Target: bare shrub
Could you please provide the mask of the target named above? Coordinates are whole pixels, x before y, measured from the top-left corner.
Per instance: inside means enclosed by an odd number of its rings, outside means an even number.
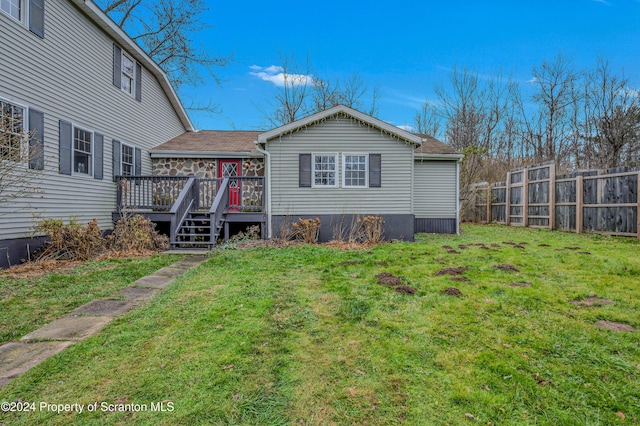
[[[315,219],[299,219],[298,222],[293,223],[291,227],[293,230],[293,237],[297,240],[302,241],[306,243],[316,243],[318,240],[321,222],[319,218],[316,217]]]
[[[47,236],[49,240],[45,244],[41,250],[36,254],[36,260],[88,260],[96,256],[105,250],[105,242],[96,219],[89,222],[86,226],[82,226],[75,218],[71,218],[67,225],[60,219],[46,218],[34,225],[34,230]]]
[[[169,249],[169,239],[165,236],[159,234],[155,228],[157,226],[148,219],[139,215],[135,215],[130,217],[124,216],[116,223],[113,233],[108,236],[108,245],[111,250],[118,252],[135,253],[147,251],[160,251]]]
[[[383,229],[384,221],[382,217],[378,216],[365,216],[362,220],[362,228],[363,242],[368,243],[378,243],[382,241],[383,235]]]

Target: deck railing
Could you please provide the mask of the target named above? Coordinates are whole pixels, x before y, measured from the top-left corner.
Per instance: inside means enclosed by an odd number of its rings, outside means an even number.
[[[116,202],[117,210],[120,211],[125,207],[133,211],[140,210],[169,211],[179,196],[182,190],[190,178],[185,176],[116,176],[117,188],[117,198]]]
[[[171,243],[175,244],[175,236],[178,230],[184,221],[189,212],[193,210],[194,206],[197,205],[197,200],[198,196],[195,178],[189,178],[178,198],[169,212],[172,213],[171,220],[171,227],[170,231],[171,239]]]
[[[223,182],[222,178],[199,178],[164,176],[118,176],[116,179],[118,183],[117,198],[117,210],[119,211],[125,206],[132,211],[148,210],[169,212],[179,197],[189,179],[194,179],[194,210],[206,211],[210,209]],[[238,176],[229,178],[227,185],[229,192],[228,210],[238,212],[259,212],[264,211],[265,201],[264,186],[264,177],[258,177]]]

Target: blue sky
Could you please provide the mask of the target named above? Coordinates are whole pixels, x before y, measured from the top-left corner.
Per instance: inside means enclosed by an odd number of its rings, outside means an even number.
[[[321,2],[306,2],[283,0],[278,2],[260,1],[211,1],[205,20],[215,27],[201,34],[202,41],[220,55],[233,54],[233,62],[216,72],[222,83],[209,82],[186,92],[184,103],[189,104],[189,97],[215,103],[222,111],[218,114],[190,113],[197,129],[267,129],[262,109],[267,111],[277,89],[273,84],[256,76],[256,67],[278,66],[281,55],[294,55],[299,61],[308,56],[315,73],[327,80],[345,79],[357,72],[369,87],[379,86],[382,95],[379,101],[379,118],[395,125],[411,125],[425,98],[435,99],[434,86],[446,82],[449,69],[468,67],[482,75],[494,75],[500,70],[525,85],[531,77],[531,69],[545,60],[553,60],[559,52],[572,58],[576,69],[592,68],[598,56],[609,59],[613,69],[624,73],[636,87],[640,85],[640,0],[565,0],[419,1],[397,0],[390,2],[372,0],[365,2],[328,0]]]

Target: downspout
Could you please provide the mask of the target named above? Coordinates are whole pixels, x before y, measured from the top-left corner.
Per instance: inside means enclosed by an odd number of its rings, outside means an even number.
[[[270,153],[267,151],[260,148],[258,141],[254,141],[257,151],[265,156],[265,172],[266,194],[266,199],[265,206],[267,218],[267,238],[272,238],[272,231],[271,204],[271,170]],[[266,149],[266,142],[265,147]]]

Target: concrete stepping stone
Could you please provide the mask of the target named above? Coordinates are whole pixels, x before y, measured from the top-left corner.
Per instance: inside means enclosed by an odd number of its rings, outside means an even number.
[[[115,300],[94,300],[70,312],[67,316],[77,316],[81,315],[88,316],[109,316],[114,317],[119,316],[130,311],[136,304],[129,301]]]
[[[57,341],[55,342],[35,342],[31,343],[21,342],[11,342],[0,346],[0,387],[41,362],[63,350],[75,342],[68,341]]]
[[[125,287],[118,292],[128,300],[132,300],[137,301],[142,300],[146,300],[150,299],[150,298],[161,289],[156,288],[144,287]]]
[[[165,276],[153,275],[149,275],[151,276],[144,277],[132,283],[132,286],[141,287],[148,287],[160,289],[164,288],[172,282],[173,282],[174,278]]]
[[[161,276],[166,277],[175,278],[184,274],[191,266],[190,265],[187,269],[183,268],[176,268],[169,266],[167,267],[161,268],[151,275],[149,276]]]
[[[96,333],[105,325],[113,319],[112,317],[102,316],[93,317],[89,316],[80,316],[76,317],[63,317],[52,322],[37,330],[22,337],[21,341],[36,340],[80,340],[90,336]]]

